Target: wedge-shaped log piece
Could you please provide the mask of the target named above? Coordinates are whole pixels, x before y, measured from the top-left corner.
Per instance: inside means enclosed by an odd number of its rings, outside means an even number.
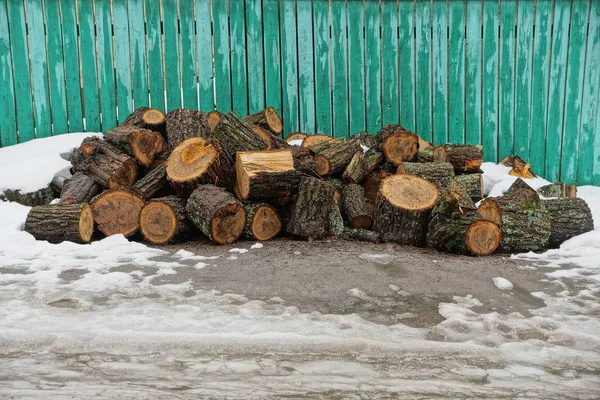
[[[213,131],[220,121],[221,118],[223,114],[221,112],[214,110],[216,111],[212,111],[207,114],[207,121],[211,132]]]
[[[136,159],[141,165],[148,166],[152,163],[156,154],[160,153],[164,150],[165,146],[164,140],[160,133],[156,132],[133,125],[121,125],[107,132],[105,136],[105,140],[120,150]]]
[[[327,176],[335,174],[344,170],[353,158],[354,154],[363,150],[357,140],[350,140],[341,143],[337,143],[319,152],[314,156],[314,160],[316,168],[316,172],[321,176]]]
[[[251,126],[254,125],[258,125],[276,135],[282,134],[283,128],[282,123],[280,118],[277,113],[273,107],[268,107],[254,114],[249,115],[241,120]]]
[[[371,212],[369,210],[367,205],[363,187],[357,184],[348,184],[343,186],[342,195],[343,211],[349,226],[352,228],[370,229],[372,224]]]
[[[377,135],[377,139],[380,149],[383,153],[387,161],[397,166],[402,162],[411,161],[415,160],[419,146],[419,137],[399,125],[390,124],[383,127]]]
[[[331,208],[334,203],[333,197],[335,192],[334,187],[330,184],[314,178],[304,177],[300,183],[296,201],[291,211],[291,214],[287,226],[287,232],[296,236],[309,239],[318,239],[322,238],[328,234]]]
[[[342,180],[347,183],[360,183],[374,170],[383,162],[383,154],[376,149],[371,149],[364,153],[361,151],[356,152],[342,175]]]
[[[101,190],[100,186],[90,177],[81,172],[76,172],[70,179],[66,180],[61,192],[60,200],[60,204],[66,204],[87,203],[93,199]]]
[[[594,230],[594,223],[592,214],[588,205],[583,199],[577,198],[557,198],[555,199],[543,200],[542,203],[549,212],[551,224],[551,230],[549,242],[549,247],[559,247],[563,242],[576,236]]]
[[[223,189],[210,184],[200,186],[193,192],[188,200],[186,208],[188,213],[188,218],[212,241],[221,245],[235,243],[244,232],[247,219],[247,214],[245,209],[241,203],[230,194]]]
[[[115,189],[113,190],[108,190],[95,197],[90,204],[93,214],[94,220],[99,230],[107,236],[118,234],[122,234],[127,237],[136,233],[139,229],[139,221],[140,213],[144,205],[143,199],[130,191],[121,189]]]
[[[192,228],[192,223],[187,219],[186,204],[186,200],[176,196],[168,196],[149,201],[142,209],[140,215],[140,231],[147,242],[154,244],[165,244],[177,239],[183,238]]]
[[[439,146],[434,149],[434,161],[439,162],[448,162],[452,164],[456,173],[479,173],[481,172],[480,168],[483,162],[483,147],[479,145],[444,144]]]
[[[251,203],[244,206],[247,213],[247,220],[245,230],[245,236],[249,239],[263,241],[274,239],[281,231],[282,227],[282,222],[276,209],[272,206],[265,203]]]
[[[24,230],[32,235],[38,240],[46,240],[51,243],[59,243],[65,241],[69,241],[79,243],[88,243],[91,239],[94,229],[94,221],[91,208],[87,203],[78,203],[80,204],[58,205],[44,205],[33,207],[29,212],[25,223]]]

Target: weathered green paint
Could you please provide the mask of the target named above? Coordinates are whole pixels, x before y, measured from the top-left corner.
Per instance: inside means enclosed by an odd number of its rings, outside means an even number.
[[[9,146],[17,143],[17,132],[16,119],[11,117],[15,115],[16,108],[14,94],[14,86],[10,45],[10,39],[6,3],[4,0],[0,2],[0,86],[2,89],[0,92],[0,114],[5,117],[0,119],[0,146]]]
[[[497,161],[498,157],[498,148],[497,144],[498,134],[498,57],[499,53],[498,30],[499,4],[493,1],[485,1],[483,8],[483,47],[482,104],[482,143],[484,146],[484,161]]]
[[[228,17],[228,0],[213,0],[212,7],[214,22],[213,34],[214,40],[214,62],[216,95],[216,106],[219,111],[226,112],[230,111],[232,107],[231,100],[231,76],[229,36]]]
[[[263,24],[264,36],[265,96],[265,101],[267,106],[274,107],[278,114],[281,115],[281,56],[279,30],[278,7],[278,0],[263,0]]]
[[[246,28],[247,40],[246,45],[247,51],[248,85],[248,91],[249,113],[255,113],[265,108],[265,73],[263,47],[262,13],[261,0],[246,0]]]
[[[382,39],[381,48],[382,96],[382,125],[393,123],[399,122],[399,95],[400,91],[399,87],[398,70],[399,61],[398,58],[398,6],[396,1],[389,1],[383,0],[381,3],[381,19]]]
[[[183,96],[183,107],[187,108],[198,109],[198,94],[196,80],[196,53],[194,26],[194,1],[179,1],[179,8],[180,28],[181,68]]]
[[[348,29],[349,33],[348,42],[348,48],[349,78],[348,82],[349,90],[349,134],[365,131],[366,127],[365,83],[365,39],[363,34],[364,28],[364,9],[362,1],[351,0],[347,2],[348,18]]]
[[[154,0],[145,0],[147,39],[147,71],[150,95],[150,106],[163,110],[165,109],[162,56],[161,33],[160,7],[157,6]]]
[[[111,129],[117,124],[115,78],[114,80],[113,64],[114,60],[113,55],[111,25],[110,0],[95,0],[97,40],[96,44],[98,73],[98,82],[102,120],[102,131],[105,132]],[[54,102],[54,93],[53,96],[53,120],[57,108]],[[54,129],[57,134],[57,129],[55,124]],[[55,65],[57,71],[59,66]],[[49,66],[52,68],[52,61]]]
[[[446,31],[448,27],[447,14],[447,5],[445,0],[440,1],[434,1],[432,4],[432,23],[433,33],[431,43],[432,49],[431,53],[433,70],[432,78],[433,90],[433,141],[435,145],[443,144],[448,142],[447,121],[448,123],[448,101],[447,97],[448,83],[448,44]]]
[[[285,0],[280,3],[280,33],[282,53],[282,83],[283,97],[282,101],[283,111],[281,116],[284,128],[284,134],[286,137],[289,133],[299,131],[299,119],[298,82],[297,51],[297,39],[296,26],[297,22],[296,13],[296,5],[294,0]]]
[[[247,92],[248,88],[246,58],[246,41],[245,18],[245,3],[241,1],[232,1],[229,8],[230,22],[229,26],[230,32],[230,37],[231,55],[230,59],[231,65],[231,80],[232,106],[233,111],[238,115],[243,116],[248,114],[248,97]]]
[[[465,2],[458,0],[449,0],[448,5],[448,26],[449,30],[448,49],[448,80],[447,84],[448,96],[447,98],[448,102],[447,108],[448,112],[448,141],[454,143],[465,143],[465,39],[465,28],[466,24],[465,7]]]
[[[212,42],[211,31],[212,27],[211,20],[211,0],[204,1],[196,1],[196,21],[198,69],[199,93],[199,106],[202,111],[208,112],[214,110],[215,105],[214,100],[214,81],[213,77],[212,46]]]
[[[477,1],[467,1],[466,6],[466,26],[465,53],[465,97],[464,101],[465,109],[465,142],[468,144],[480,144],[482,139],[481,124],[481,104],[482,88],[481,84],[483,63],[482,54],[482,41],[481,36],[483,7],[481,2]]]
[[[398,42],[399,50],[399,70],[400,92],[400,121],[401,125],[410,130],[417,130],[416,119],[416,95],[417,83],[416,85],[417,68],[415,56],[415,50],[416,43],[413,32],[415,28],[415,6],[413,1],[405,0],[400,0],[398,4],[399,26],[399,38]],[[418,132],[426,140],[431,141],[431,135],[420,132],[421,126]],[[420,60],[429,64],[429,58]],[[429,69],[428,65],[424,70]]]
[[[113,0],[112,3],[113,16],[114,44],[116,75],[118,118],[119,122],[123,122],[133,109],[133,97],[131,67],[131,53],[129,43],[129,22],[128,17],[127,4],[125,0]]]
[[[162,0],[163,30],[164,57],[166,80],[167,111],[182,107],[180,78],[181,80],[180,58],[178,32],[177,0]]]
[[[378,1],[365,1],[365,30],[366,36],[365,51],[366,73],[365,77],[366,85],[365,91],[366,105],[366,130],[371,133],[377,133],[381,126],[382,115],[381,100],[381,51],[380,28],[380,10]]]
[[[96,50],[94,34],[94,19],[92,3],[85,0],[77,0],[78,9],[80,40],[81,65],[82,71],[83,108],[86,124],[86,130],[91,131],[101,131],[100,116],[100,108],[98,92],[98,88],[96,82],[97,73],[96,62]],[[145,64],[143,69],[145,70]]]
[[[531,120],[531,114],[530,109],[532,98],[532,71],[533,49],[533,28],[534,6],[534,2],[528,2],[520,1],[518,4],[517,17],[518,23],[515,56],[515,61],[516,65],[514,82],[515,86],[514,98],[515,104],[514,131],[514,153],[525,159],[529,159]]]
[[[314,51],[312,25],[313,27],[312,14],[312,2],[309,0],[297,0],[297,28],[298,50],[297,58],[298,66],[298,82],[299,86],[298,91],[299,103],[300,131],[308,133],[315,133],[315,85],[314,68],[313,49]]]
[[[347,137],[349,124],[348,108],[348,73],[347,56],[348,42],[346,33],[347,31],[347,5],[345,0],[333,2],[331,6],[332,18],[332,46],[331,50],[332,56],[332,87],[333,125],[333,136],[337,138]]]
[[[415,129],[422,138],[428,141],[433,141],[433,131],[432,122],[433,118],[432,97],[432,72],[431,67],[432,59],[431,16],[431,3],[427,2],[416,2],[415,17],[416,39],[415,38],[416,54],[415,66],[416,80],[415,90],[416,120]],[[408,66],[402,65],[403,68],[409,68]]]
[[[331,85],[330,76],[331,64],[330,66],[329,37],[329,4],[325,1],[316,1],[313,6],[314,16],[313,32],[314,38],[315,85],[316,107],[316,132],[321,134],[332,135],[332,130]],[[269,76],[267,72],[266,76]]]
[[[500,159],[507,155],[513,154],[514,132],[514,83],[516,78],[514,74],[515,29],[516,15],[516,0],[501,0],[500,5],[500,51],[499,74],[499,121],[498,156]]]
[[[130,49],[131,65],[130,69],[132,82],[132,87],[134,107],[149,106],[148,85],[146,59],[146,48],[144,28],[144,9],[143,0],[128,0],[128,17],[129,29]]]

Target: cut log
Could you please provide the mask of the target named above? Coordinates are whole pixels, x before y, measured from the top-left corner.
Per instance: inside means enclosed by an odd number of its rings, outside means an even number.
[[[594,223],[592,214],[588,205],[583,199],[577,198],[557,198],[555,199],[543,200],[542,203],[549,212],[551,224],[551,231],[549,241],[549,247],[557,248],[565,241],[575,236],[594,230]]]
[[[197,110],[179,108],[171,111],[166,115],[166,132],[168,147],[170,151],[180,144],[183,141],[189,138],[198,137],[205,139],[211,137],[211,131],[206,114],[203,113]]]
[[[502,213],[500,207],[495,198],[485,198],[480,204],[477,209],[477,213],[481,215],[485,219],[493,222],[502,227]]]
[[[266,150],[267,146],[262,137],[255,132],[252,128],[237,117],[233,112],[222,115],[218,125],[214,128],[213,136],[220,141],[223,148],[233,156],[236,152],[245,151],[253,151]]]
[[[481,173],[480,167],[483,161],[483,147],[480,145],[469,145],[445,144],[439,146],[434,149],[434,161],[439,162],[450,162],[453,166],[456,173]]]
[[[481,200],[484,196],[483,174],[474,173],[476,174],[458,175],[453,178],[465,187],[467,192],[473,201],[473,202],[477,202]]]
[[[504,193],[504,196],[511,196],[516,194],[520,191],[522,190],[526,190],[530,196],[535,197],[539,197],[539,196],[532,187],[528,184],[522,179],[518,178],[511,185]]]
[[[296,201],[291,211],[290,218],[287,225],[287,232],[296,236],[309,239],[320,239],[327,235],[329,228],[329,221],[332,203],[334,204],[333,198],[334,194],[334,187],[327,183],[314,178],[304,177],[300,183]]]
[[[163,151],[165,146],[163,137],[157,132],[131,125],[121,125],[108,131],[105,136],[106,141],[120,150],[136,159],[141,164],[148,167],[154,159],[155,155]]]
[[[530,163],[524,162],[519,156],[514,156],[513,163],[511,171],[510,170],[509,175],[516,176],[520,178],[532,179],[537,176],[531,171],[531,167]]]
[[[327,235],[329,236],[338,237],[342,235],[344,227],[344,220],[341,212],[340,207],[335,200],[332,203],[330,210]]]
[[[342,181],[338,179],[330,177],[324,178],[324,182],[328,183],[334,187],[334,199],[336,203],[340,208],[341,211],[342,205],[342,190],[344,185]]]
[[[284,140],[288,143],[298,140],[304,140],[308,135],[304,133],[298,132],[294,132],[296,133],[292,133]]]
[[[342,197],[343,201],[343,211],[349,226],[352,228],[370,229],[372,224],[371,214],[367,205],[363,187],[357,184],[348,184],[343,187]]]
[[[383,169],[376,169],[367,176],[363,183],[365,194],[366,199],[374,204],[377,198],[381,182],[385,177],[392,175],[391,173]]]
[[[100,193],[101,189],[100,187],[93,179],[81,172],[76,172],[71,178],[66,181],[61,192],[60,200],[60,204],[65,204],[87,203],[91,201],[96,195]]]
[[[538,188],[538,193],[544,197],[549,198],[557,197],[558,198],[564,198],[566,193],[566,185],[561,182],[547,185]]]
[[[397,166],[402,162],[413,161],[417,155],[419,144],[419,137],[399,125],[390,124],[383,127],[377,135],[377,139],[379,146],[379,148],[383,153],[387,161]]]
[[[453,179],[451,179],[447,186],[442,189],[439,189],[441,194],[438,202],[433,211],[433,213],[440,213],[447,216],[452,216],[456,214],[463,214],[469,211],[475,211],[477,208],[467,192],[464,186]]]
[[[83,140],[81,146],[72,152],[70,158],[74,171],[79,171],[84,173],[89,176],[102,186],[110,189],[123,187],[128,188],[135,182],[137,175],[137,169],[136,162],[131,158],[106,142],[96,137],[91,137]]]
[[[360,183],[374,170],[383,162],[383,154],[375,149],[371,149],[365,153],[361,151],[356,152],[346,168],[342,176],[342,180],[347,183]]]
[[[294,160],[294,168],[299,172],[306,175],[318,177],[318,174],[316,172],[316,168],[313,157],[310,152],[308,148],[295,146],[290,146],[289,149],[292,153]]]
[[[122,125],[133,125],[142,128],[165,134],[165,129],[166,115],[160,110],[153,108],[145,107],[141,107],[137,109],[126,118]]]
[[[302,175],[294,169],[294,158],[291,150],[274,150],[272,151],[263,151],[241,152],[237,152],[235,168],[237,179],[237,191],[241,200],[265,198],[285,196],[296,191]]]
[[[91,208],[87,203],[78,203],[80,204],[58,205],[44,205],[33,207],[29,212],[26,219],[24,230],[34,236],[36,240],[45,240],[51,243],[59,243],[65,241],[69,241],[77,243],[88,243],[91,239],[94,229],[94,221]]]
[[[571,185],[567,185],[565,189],[565,197],[568,198],[573,198],[577,197],[577,185],[573,184]]]
[[[4,193],[0,192],[0,199],[2,197],[8,201],[15,202],[25,206],[31,207],[36,206],[49,204],[54,200],[55,196],[54,190],[49,186],[32,192],[23,193],[19,190],[4,189]]]
[[[334,138],[330,136],[318,134],[314,134],[312,135],[308,135],[304,138],[302,143],[301,146],[304,147],[310,147],[322,142],[327,142],[340,143],[341,141],[340,139]]]
[[[371,134],[367,132],[360,132],[355,134],[350,137],[352,139],[356,139],[361,145],[366,147],[369,149],[376,149],[378,144],[376,136]]]
[[[143,198],[144,200],[148,200],[155,196],[155,194],[162,190],[167,182],[167,175],[166,171],[167,167],[167,163],[162,163],[153,169],[145,176],[141,179],[137,181],[131,189],[136,194]]]
[[[216,111],[212,111],[207,114],[207,121],[211,132],[213,131],[220,121],[221,117],[223,114],[218,111],[214,110]]]
[[[454,169],[452,164],[446,162],[428,163],[404,162],[399,164],[396,170],[396,174],[412,174],[428,180],[437,185],[439,189],[443,189],[447,187],[454,176]]]
[[[380,235],[376,232],[364,229],[356,229],[344,227],[341,237],[346,240],[353,240],[364,241],[374,243],[380,243]]]
[[[434,162],[434,148],[432,147],[427,147],[423,149],[419,148],[416,159],[417,162],[424,163]]]
[[[260,126],[258,125],[254,125],[253,127],[252,125],[252,130],[262,138],[265,143],[266,147],[266,150],[269,150],[273,148],[273,143],[270,136],[268,132]]]
[[[321,176],[328,176],[344,170],[350,162],[355,153],[362,150],[357,140],[350,140],[344,142],[338,143],[326,149],[314,156],[314,160],[316,168],[316,172]]]
[[[254,240],[265,241],[273,239],[281,232],[282,226],[282,222],[276,209],[270,205],[263,203],[251,203],[244,206],[247,213],[247,219],[245,229],[245,236],[249,239]]]
[[[461,216],[447,217],[441,214],[436,214],[431,220],[428,226],[428,233],[427,238],[428,246],[440,251],[457,254],[462,254],[478,256],[485,256],[494,252],[499,246],[502,239],[501,230],[499,226],[493,222],[484,219],[478,214],[471,212]]]
[[[141,211],[144,206],[144,202],[142,198],[127,190],[117,189],[112,190],[108,190],[95,197],[90,204],[93,214],[93,218],[96,223],[99,230],[107,236],[118,234],[122,234],[127,237],[136,233],[139,228],[139,219]]]
[[[188,217],[210,240],[218,244],[231,244],[238,240],[245,230],[247,215],[246,210],[240,202],[222,188],[209,184],[199,186],[191,195],[186,206]]]
[[[191,230],[192,226],[191,222],[187,219],[186,204],[186,200],[176,196],[168,196],[149,201],[142,209],[140,215],[140,231],[146,241],[150,243],[160,245],[168,243],[174,240],[183,238]]]
[[[254,125],[258,125],[276,135],[282,134],[283,128],[282,123],[280,118],[277,113],[273,107],[268,107],[256,113],[249,115],[241,120],[250,126]]]
[[[374,230],[379,233],[382,241],[410,245],[421,246],[425,245],[428,220],[432,209],[439,199],[439,192],[434,184],[422,178],[412,175],[391,175],[382,180],[373,212],[373,222]]]

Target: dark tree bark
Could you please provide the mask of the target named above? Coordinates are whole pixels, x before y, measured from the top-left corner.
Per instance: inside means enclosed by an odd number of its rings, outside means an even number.
[[[309,239],[319,239],[325,237],[328,233],[331,208],[333,202],[334,190],[333,186],[317,179],[305,177],[301,180],[296,202],[292,209],[290,218],[287,225],[287,232],[296,236]]]
[[[314,160],[316,168],[316,172],[321,176],[327,176],[335,174],[344,170],[349,163],[356,152],[363,151],[357,140],[350,140],[348,141],[339,143],[319,152],[314,156]]]
[[[59,243],[65,241],[69,241],[77,243],[88,243],[91,239],[94,228],[94,222],[90,206],[86,203],[78,203],[80,204],[58,205],[44,205],[33,207],[29,212],[25,223],[24,230],[32,235],[38,240],[46,240],[51,243]]]
[[[551,198],[556,197],[561,198],[565,197],[566,191],[566,185],[561,182],[552,184],[546,185],[538,189],[538,193],[547,198]]]
[[[141,179],[137,181],[131,189],[136,194],[143,198],[145,200],[149,200],[164,188],[167,182],[166,168],[167,168],[166,163],[161,163]]]
[[[483,175],[476,173],[474,174],[462,175],[458,175],[454,177],[454,181],[455,180],[464,186],[467,192],[470,196],[473,202],[477,202],[481,200],[484,196]]]
[[[48,204],[54,200],[55,196],[54,190],[49,185],[48,187],[31,192],[26,193],[22,193],[18,190],[5,189],[3,193],[0,193],[0,200],[3,198],[9,201],[18,203],[22,205],[31,207],[40,205],[44,205]]]
[[[594,223],[592,214],[588,205],[583,199],[577,198],[558,198],[541,201],[548,211],[550,216],[551,226],[550,231],[549,246],[555,248],[560,246],[563,242],[576,236],[594,230]]]
[[[345,227],[342,234],[342,238],[348,240],[353,240],[364,241],[374,243],[380,243],[380,238],[378,233],[370,230],[362,229],[356,229]]]
[[[396,172],[398,174],[408,174],[415,175],[428,180],[436,184],[438,188],[443,189],[447,187],[454,176],[454,171],[453,167],[450,163],[442,162],[423,163],[409,162],[403,162],[398,165]]]
[[[106,141],[121,151],[137,160],[141,165],[148,166],[152,163],[156,154],[161,153],[165,147],[164,140],[160,133],[138,127],[134,125],[121,125],[107,132],[105,136]]]
[[[72,177],[66,181],[61,192],[60,204],[66,204],[87,203],[91,201],[96,195],[100,193],[101,189],[100,187],[93,179],[81,172],[76,172]]]
[[[383,162],[383,154],[375,149],[371,149],[365,153],[361,151],[355,153],[346,168],[342,176],[342,180],[347,183],[360,183],[374,170]]]
[[[456,173],[481,173],[480,167],[483,162],[483,147],[479,145],[444,144],[439,146],[434,149],[434,160],[438,162],[450,162],[453,166]]]
[[[165,133],[165,129],[166,115],[160,110],[154,108],[144,107],[140,107],[130,114],[123,123],[123,125],[131,125],[161,133],[163,136]]]
[[[238,152],[243,151],[253,151],[266,150],[267,146],[263,138],[259,135],[248,125],[241,120],[232,112],[222,115],[220,120],[213,132],[213,136],[220,141],[223,148],[228,152],[233,155]]]
[[[363,187],[357,184],[349,184],[344,185],[342,194],[344,215],[345,215],[349,226],[352,228],[370,229],[372,224],[371,214],[367,205]]]
[[[200,111],[189,109],[183,109],[175,109],[169,112],[166,117],[166,132],[169,151],[171,151],[183,141],[189,138],[198,137],[206,139],[211,136],[211,130],[206,115]]]
[[[501,242],[502,237],[500,227],[492,221],[485,220],[478,214],[474,212],[469,212],[464,214],[448,217],[441,214],[435,214],[428,225],[428,245],[437,250],[457,254],[462,254],[478,256],[485,256],[491,254],[497,249]]]

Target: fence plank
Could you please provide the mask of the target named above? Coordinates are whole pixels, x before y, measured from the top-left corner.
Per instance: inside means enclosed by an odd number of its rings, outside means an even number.
[[[213,0],[213,8],[214,28],[213,32],[214,38],[214,62],[215,74],[216,96],[216,106],[219,111],[223,112],[227,112],[231,110],[231,96],[230,75],[231,71],[229,54],[230,50],[229,43],[228,8],[228,0]]]
[[[17,143],[16,108],[15,104],[13,75],[10,48],[10,38],[6,2],[3,0],[0,3],[0,85],[3,89],[0,92],[0,112],[3,118],[0,118],[0,146],[9,146]]]
[[[198,109],[198,95],[196,77],[196,65],[194,21],[194,2],[191,0],[186,1],[179,1],[180,36],[181,60],[181,66],[183,97],[183,107],[187,108]]]
[[[502,0],[501,4],[500,37],[499,93],[499,137],[498,150],[500,159],[513,153],[514,135],[514,86],[515,78],[514,74],[515,52],[515,32],[516,10],[516,0]]]
[[[114,42],[116,77],[118,116],[119,123],[123,121],[132,112],[133,106],[131,67],[131,57],[129,43],[129,27],[127,7],[125,0],[113,0],[112,4],[113,16]]]
[[[365,13],[366,37],[365,41],[366,85],[366,130],[371,133],[377,133],[381,125],[382,112],[381,107],[381,50],[380,27],[380,12],[379,1],[365,1]]]
[[[29,45],[29,54],[31,61],[31,72],[33,104],[36,130],[36,137],[44,137],[51,136],[52,132],[51,125],[49,90],[48,86],[47,57],[46,48],[44,39],[44,23],[42,2],[38,0],[27,0],[26,4]]]
[[[263,19],[264,41],[265,89],[265,105],[274,107],[278,114],[281,115],[281,56],[279,30],[279,19],[278,0],[263,0]]]
[[[332,135],[332,110],[330,72],[330,63],[329,42],[330,38],[329,21],[329,3],[321,1],[316,1],[313,6],[314,14],[314,49],[316,91],[316,132],[328,135]]]
[[[364,9],[362,1],[350,1],[347,3],[348,15],[349,39],[348,37],[349,69],[349,134],[354,134],[358,132],[363,132],[366,128],[365,89],[365,66]]]
[[[161,30],[160,7],[156,4],[155,0],[145,0],[146,24],[147,48],[147,68],[150,96],[150,103],[152,107],[165,110],[165,99],[163,79],[164,79],[162,60]]]
[[[432,75],[431,66],[432,60],[431,39],[431,14],[430,3],[420,2],[416,2],[415,17],[416,39],[416,103],[416,130],[422,138],[429,141],[433,141],[432,119],[433,115],[432,102]]]
[[[282,51],[282,61],[283,103],[283,109],[282,116],[285,136],[300,129],[299,120],[298,83],[297,53],[296,8],[295,0],[286,0],[281,3],[280,14],[281,25],[280,32]]]
[[[560,150],[562,143],[562,139],[561,134],[562,130],[565,95],[566,67],[568,52],[568,35],[570,12],[570,3],[560,1],[555,3],[554,11],[553,30],[553,36],[551,54],[550,82],[547,115],[546,151],[545,168],[545,178],[552,181],[558,181],[560,178]]]
[[[519,155],[524,159],[529,160],[529,148],[531,125],[531,106],[533,43],[534,3],[521,1],[518,3],[517,18],[518,23],[516,44],[515,93],[514,146],[514,154]]]
[[[399,62],[398,55],[398,6],[396,1],[391,1],[383,0],[381,3],[381,22],[382,34],[381,57],[382,81],[382,124],[399,123],[399,91],[398,66]]]
[[[147,72],[146,53],[147,55],[146,47],[144,9],[143,0],[128,0],[128,16],[130,44],[131,64],[130,70],[132,79],[133,102],[135,108],[149,105],[148,83]]]
[[[332,19],[332,84],[333,94],[332,98],[333,118],[333,136],[337,138],[342,138],[348,135],[349,122],[348,109],[348,66],[347,61],[348,57],[347,20],[347,9],[346,0],[331,3]]]
[[[79,26],[81,67],[84,72],[81,77],[82,78],[83,104],[86,131],[90,131],[97,132],[101,130],[100,117],[100,108],[98,92],[96,60],[96,51],[94,33],[94,22],[93,3],[87,0],[78,0],[77,4],[78,8],[78,18]]]
[[[206,112],[214,110],[215,106],[214,93],[213,64],[213,54],[211,14],[211,0],[200,1],[196,0],[196,16],[198,69],[199,91],[199,105],[201,110]]]
[[[313,26],[312,17],[311,0],[297,0],[298,54],[299,93],[300,129],[304,132],[311,133],[315,133],[315,96],[314,87],[315,79],[314,74],[313,45],[313,38],[312,29],[308,29]]]
[[[45,18],[48,27],[54,27],[54,29],[47,29],[47,50],[48,64],[49,86],[51,106],[51,115],[53,131],[55,135],[68,132],[65,79],[63,52],[62,43],[62,32],[59,28],[61,23],[60,18],[60,5],[59,0],[46,0],[44,5],[45,9]]]
[[[465,106],[465,139],[467,144],[478,144],[482,143],[481,121],[481,103],[482,89],[481,85],[482,75],[482,66],[483,42],[481,37],[483,8],[480,1],[475,2],[467,0],[467,19],[465,51],[465,98],[464,102]]]
[[[98,83],[100,95],[100,99],[102,122],[102,131],[105,132],[111,129],[117,124],[116,103],[116,90],[113,69],[113,59],[112,34],[110,4],[110,0],[95,0],[96,25],[97,35],[97,47]],[[53,102],[53,113],[55,108]]]
[[[448,15],[449,36],[448,43],[448,79],[447,86],[448,94],[447,98],[448,104],[448,141],[456,143],[465,143],[465,109],[464,105],[465,93],[465,29],[466,25],[465,4],[464,0],[449,0]]]
[[[246,54],[245,6],[245,2],[241,1],[232,1],[230,4],[230,31],[231,53],[231,65],[232,103],[233,111],[238,115],[243,116],[248,114],[248,92],[247,77]]]
[[[163,30],[164,57],[166,78],[167,111],[182,107],[181,90],[181,86],[180,82],[181,72],[179,58],[178,22],[177,9],[177,0],[162,0]]]
[[[30,79],[29,74],[29,66],[27,48],[27,40],[25,22],[25,18],[22,0],[8,0],[8,15],[10,30],[10,38],[12,58],[12,64],[15,86],[15,98],[17,114],[18,138],[19,143],[34,139],[34,130]]]
[[[448,52],[447,48],[448,44],[446,31],[448,27],[447,12],[448,11],[446,1],[434,1],[432,9],[432,20],[433,34],[432,38],[433,98],[433,136],[435,145],[443,144],[448,142],[447,122],[448,116],[447,106],[448,106],[447,96],[448,62]]]
[[[400,92],[400,123],[406,128],[412,131],[417,131],[416,105],[416,95],[418,67],[415,57],[417,41],[414,33],[415,25],[415,3],[411,0],[400,0],[398,5],[399,19],[399,70]],[[429,58],[427,57],[420,62],[425,62],[424,70],[429,69]],[[430,134],[424,135],[424,132],[418,132],[425,140],[431,141]]]
[[[246,0],[246,18],[248,77],[248,92],[249,112],[254,113],[265,108],[265,88],[263,43],[262,16],[261,0]]]
[[[497,3],[493,1],[484,1],[483,18],[483,59],[485,60],[482,81],[482,130],[483,136],[482,141],[485,149],[484,156],[484,161],[497,161],[498,157],[498,149],[497,145],[498,131],[498,113],[497,109],[498,105],[498,87],[497,83],[498,73],[498,26],[499,8]]]

